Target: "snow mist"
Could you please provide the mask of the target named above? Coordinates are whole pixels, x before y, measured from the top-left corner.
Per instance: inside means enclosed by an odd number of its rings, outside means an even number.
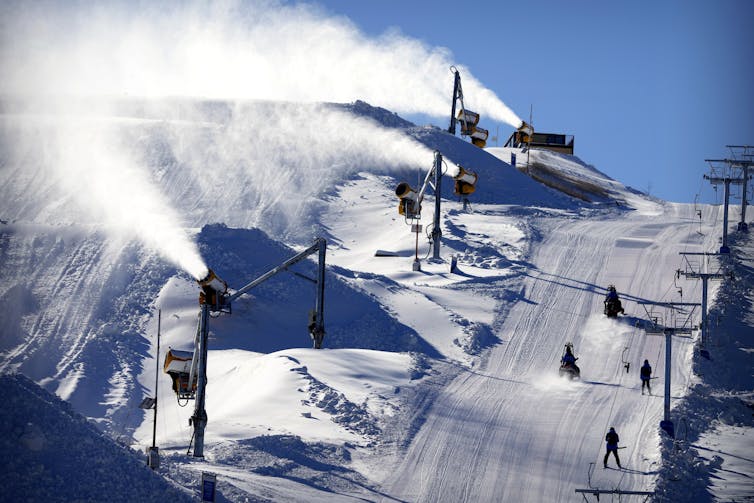
[[[91,95],[164,97],[185,96],[221,99],[261,99],[318,102],[351,102],[359,99],[403,114],[420,113],[440,117],[447,116],[453,80],[449,67],[454,64],[461,72],[467,107],[490,118],[518,127],[522,120],[471,74],[470,70],[455,62],[448,49],[429,46],[397,32],[388,32],[377,38],[369,38],[348,20],[307,4],[289,5],[273,0],[142,4],[137,13],[129,2],[93,6],[77,3],[19,4],[19,8],[7,8],[2,45],[3,92],[81,93]]]
[[[294,241],[308,240],[315,231],[316,213],[328,196],[335,193],[340,185],[359,172],[388,173],[398,170],[427,170],[432,165],[434,156],[432,151],[400,130],[386,128],[369,118],[355,115],[336,105],[299,103],[246,102],[233,104],[225,120],[212,126],[198,127],[207,116],[200,103],[188,103],[178,115],[195,117],[195,127],[186,127],[184,123],[163,124],[167,146],[183,171],[190,174],[192,191],[219,203],[203,207],[204,214],[195,216],[200,222],[221,221],[233,226],[261,228],[267,232]]]
[[[141,155],[126,144],[118,123],[110,118],[100,118],[90,115],[21,115],[14,117],[16,141],[12,148],[28,152],[19,168],[30,180],[22,190],[12,188],[24,199],[23,211],[18,218],[68,225],[72,223],[102,225],[113,235],[139,240],[146,246],[159,252],[165,258],[197,279],[206,276],[207,270],[196,245],[182,229],[181,220],[152,180]],[[17,155],[12,163],[19,167],[19,159]],[[12,185],[17,183],[12,176],[8,183]]]

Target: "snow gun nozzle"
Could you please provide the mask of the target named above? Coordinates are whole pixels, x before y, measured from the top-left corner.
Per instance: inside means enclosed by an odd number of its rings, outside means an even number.
[[[524,121],[523,120],[521,124],[518,128],[518,131],[528,136],[531,136],[534,132],[534,130],[532,126]]]
[[[199,300],[200,304],[207,304],[215,308],[219,309],[224,303],[228,288],[227,283],[216,275],[214,271],[208,268],[208,273],[206,277],[196,281],[202,289]]]
[[[453,177],[455,181],[454,191],[456,195],[463,196],[472,194],[476,189],[475,185],[476,185],[478,178],[477,174],[465,169],[459,164],[457,164],[458,173]]]

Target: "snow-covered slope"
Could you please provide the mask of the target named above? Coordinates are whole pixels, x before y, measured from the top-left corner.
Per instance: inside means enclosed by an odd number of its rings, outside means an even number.
[[[4,476],[3,499],[7,501],[177,501],[192,501],[191,494],[158,476],[130,451],[104,435],[83,417],[72,410],[70,405],[40,388],[22,375],[1,375],[0,380],[0,398],[4,406],[3,418],[0,422],[0,450],[3,454],[3,472]]]
[[[348,106],[174,101],[153,103],[125,102],[84,114],[76,105],[64,115],[22,113],[17,107],[3,114],[0,215],[1,307],[0,370],[21,372],[65,400],[111,435],[141,450],[151,442],[152,415],[136,408],[144,396],[154,396],[157,310],[162,309],[162,348],[191,349],[198,314],[198,290],[190,271],[176,268],[170,246],[178,228],[210,267],[236,288],[282,262],[319,235],[328,239],[324,351],[311,350],[306,325],[314,301],[313,264],[306,260],[235,301],[232,315],[211,318],[205,460],[185,457],[191,437],[191,406],[179,407],[166,374],[159,373],[157,440],[166,459],[160,473],[190,489],[204,470],[219,473],[219,494],[231,501],[405,500],[424,501],[579,500],[573,489],[588,486],[673,492],[660,454],[666,449],[658,429],[663,399],[640,395],[635,369],[648,358],[656,370],[655,392],[663,386],[663,338],[647,335],[637,323],[648,317],[638,302],[680,300],[674,277],[681,252],[714,250],[720,223],[718,208],[675,204],[650,199],[601,174],[578,158],[532,150],[529,164],[549,173],[547,185],[510,166],[510,150],[477,148],[434,127],[415,127],[388,111],[357,102]],[[457,163],[480,176],[469,211],[463,210],[446,175],[442,184],[442,262],[427,261],[433,195],[426,198],[418,237],[397,210],[396,183],[419,184],[432,164],[434,149],[442,152],[449,174]],[[673,344],[673,406],[697,383],[691,369],[695,339],[679,339]],[[590,462],[600,464],[606,427],[616,426],[627,449],[620,452],[627,471],[590,471]],[[568,383],[557,379],[557,364],[565,341],[574,342],[583,381]],[[613,322],[600,313],[606,286],[612,282],[624,298],[627,316]],[[683,284],[683,300],[700,299],[699,284]],[[104,201],[97,190],[114,182],[117,188]],[[411,270],[417,253],[423,270]],[[746,328],[748,307],[738,317]]]

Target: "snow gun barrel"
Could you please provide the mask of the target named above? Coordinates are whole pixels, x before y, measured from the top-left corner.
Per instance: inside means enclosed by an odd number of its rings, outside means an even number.
[[[402,182],[396,187],[395,194],[400,200],[398,208],[399,214],[407,217],[408,218],[418,218],[421,210],[421,203],[419,194],[406,182]]]
[[[457,165],[459,171],[457,175],[454,176],[455,184],[454,190],[457,195],[461,195],[463,196],[471,194],[475,191],[476,187],[475,186],[478,179],[478,175],[465,169],[461,165]]]
[[[535,132],[532,126],[524,121],[521,122],[523,123],[519,126],[518,131],[524,134],[531,135]]]
[[[218,309],[224,305],[227,295],[228,287],[227,283],[216,275],[210,268],[206,277],[197,281],[202,290],[199,297],[200,304],[207,304],[217,309]]]
[[[532,126],[524,121],[522,123],[517,130],[519,134],[520,143],[529,143],[534,133],[534,130]]]

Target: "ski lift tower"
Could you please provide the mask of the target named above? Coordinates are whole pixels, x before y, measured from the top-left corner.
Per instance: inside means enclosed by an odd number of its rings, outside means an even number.
[[[730,145],[725,146],[730,149],[732,154],[731,167],[741,169],[742,187],[741,218],[737,229],[743,232],[748,232],[748,226],[745,221],[746,213],[746,209],[748,205],[748,180],[750,179],[749,168],[752,167],[754,160],[754,146],[746,145]]]
[[[742,197],[742,219],[738,227],[745,229],[746,189],[746,182],[748,178],[748,169],[752,162],[751,160],[717,159],[706,159],[705,161],[709,163],[711,171],[709,175],[704,175],[705,179],[709,180],[711,184],[715,185],[724,184],[724,207],[723,230],[723,237],[720,252],[724,254],[730,253],[730,249],[728,245],[728,213],[731,184],[743,185],[744,189]],[[741,177],[732,177],[733,168],[742,168],[743,172]]]
[[[679,252],[684,258],[684,270],[678,269],[675,276],[679,279],[682,274],[686,279],[702,279],[702,287],[701,320],[700,326],[701,332],[700,340],[701,344],[700,354],[705,358],[709,358],[709,353],[706,347],[708,340],[708,323],[707,312],[708,290],[708,283],[709,279],[722,279],[726,276],[721,272],[723,266],[717,261],[717,267],[715,272],[710,272],[710,257],[719,257],[721,253],[705,253]],[[699,257],[703,260],[698,263],[689,259],[689,257]]]
[[[310,313],[309,329],[315,349],[320,349],[325,334],[323,319],[324,284],[326,241],[322,238],[318,238],[313,245],[260,276],[232,294],[228,292],[227,283],[222,280],[210,269],[206,277],[198,282],[202,290],[200,294],[200,318],[197,332],[189,377],[187,381],[190,387],[196,374],[195,408],[189,422],[193,427],[194,457],[203,457],[204,433],[207,422],[205,403],[207,376],[207,348],[209,336],[209,320],[211,313],[231,313],[232,302],[251,289],[275,275],[285,270],[314,253],[318,253],[319,263],[317,279],[311,279],[317,287],[314,312]]]
[[[700,304],[696,303],[673,302],[667,303],[645,301],[637,303],[643,306],[648,318],[644,328],[648,335],[665,335],[665,375],[664,398],[664,416],[660,426],[671,438],[675,438],[674,431],[674,425],[670,417],[671,375],[672,335],[679,335],[689,337],[693,328],[691,321],[694,308]],[[660,320],[665,318],[660,316],[651,306],[670,309],[670,322],[667,326]],[[691,307],[688,313],[684,313],[683,308]]]

